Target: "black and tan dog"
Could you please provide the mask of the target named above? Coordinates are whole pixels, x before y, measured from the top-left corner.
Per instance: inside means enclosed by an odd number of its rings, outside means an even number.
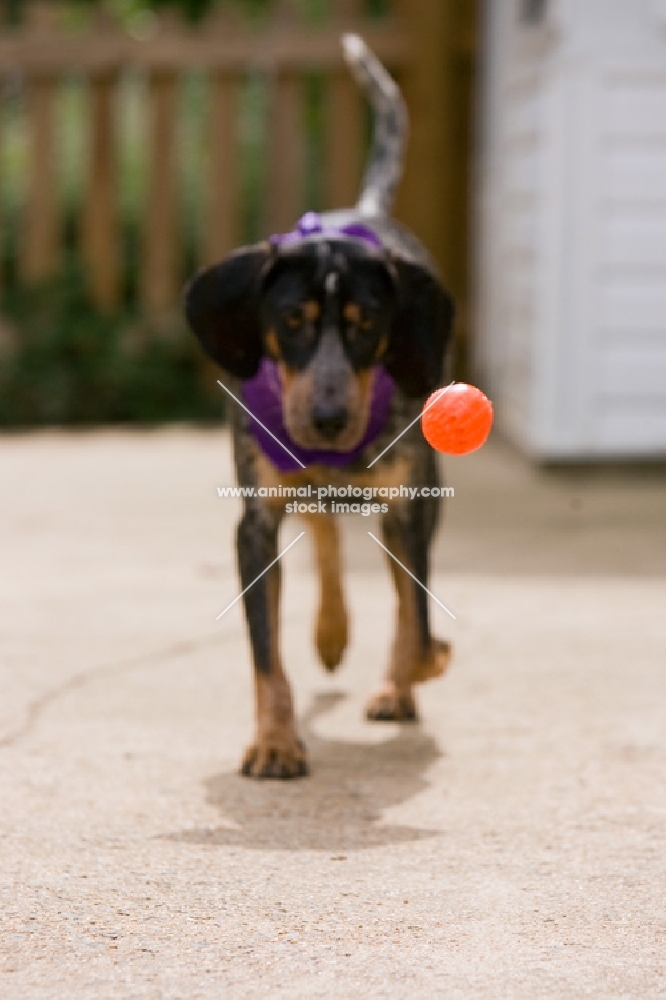
[[[423,439],[417,422],[368,470],[368,466],[419,413],[426,395],[442,383],[445,353],[454,309],[425,250],[411,234],[387,217],[400,171],[407,115],[397,86],[356,35],[342,39],[351,70],[368,95],[376,117],[373,147],[359,202],[355,210],[303,217],[294,231],[242,250],[196,276],[185,293],[188,322],[206,350],[225,372],[223,379],[264,425],[234,405],[233,428],[236,465],[240,484],[248,487],[347,484],[357,487],[402,485],[437,486],[435,455]],[[278,650],[280,569],[278,563],[244,595],[255,668],[257,730],[241,765],[244,775],[286,779],[307,773],[306,753],[295,728],[291,693]],[[448,644],[431,638],[427,596],[393,560],[389,561],[398,595],[398,618],[391,658],[383,687],[366,705],[369,720],[408,720],[416,718],[413,685],[445,672],[450,653]],[[315,643],[326,669],[333,670],[341,660],[348,635],[335,516],[327,511],[308,514],[322,584]],[[438,500],[430,497],[402,498],[391,503],[382,517],[383,543],[421,581],[427,585],[429,547],[438,517]],[[278,529],[285,512],[285,497],[248,496],[237,536],[241,581],[244,589],[276,558]]]

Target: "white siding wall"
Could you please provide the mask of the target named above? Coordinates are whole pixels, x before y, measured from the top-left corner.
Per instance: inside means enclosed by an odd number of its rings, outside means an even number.
[[[494,398],[499,426],[537,458],[666,454],[666,4],[659,0],[551,0],[546,23],[537,29],[520,27],[517,0],[488,0],[485,108],[480,164],[478,361],[479,377]]]
[[[666,69],[646,72],[635,66],[619,70],[610,69],[602,75],[602,94],[600,122],[601,167],[598,194],[599,219],[598,306],[593,335],[599,362],[594,384],[597,412],[594,430],[601,449],[632,448],[635,441],[648,450],[663,448],[666,441]]]

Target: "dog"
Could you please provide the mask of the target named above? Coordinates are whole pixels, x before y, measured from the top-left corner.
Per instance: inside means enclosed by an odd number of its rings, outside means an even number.
[[[187,322],[207,353],[224,371],[224,384],[244,405],[233,406],[232,427],[238,484],[255,489],[246,499],[237,532],[237,553],[254,664],[257,734],[242,759],[241,774],[258,778],[292,779],[308,772],[306,749],[297,734],[290,687],[282,666],[279,647],[280,567],[278,557],[278,531],[286,506],[278,486],[318,488],[325,484],[366,488],[391,485],[438,486],[435,455],[422,437],[417,419],[426,397],[442,383],[455,308],[429,255],[412,233],[388,217],[393,194],[400,176],[408,115],[398,86],[357,35],[344,35],[342,42],[349,68],[369,99],[374,115],[374,137],[356,209],[303,216],[293,231],[240,250],[196,275],[184,293]],[[450,645],[431,636],[427,593],[391,558],[390,565],[397,594],[397,621],[391,656],[383,686],[365,707],[368,720],[408,721],[417,717],[413,685],[444,673],[451,655]],[[348,619],[344,601],[335,515],[322,503],[323,512],[306,512],[314,543],[321,588],[314,640],[325,669],[332,671],[340,664],[348,639]],[[423,585],[427,585],[429,548],[438,519],[438,500],[430,496],[403,497],[381,506],[384,545]]]

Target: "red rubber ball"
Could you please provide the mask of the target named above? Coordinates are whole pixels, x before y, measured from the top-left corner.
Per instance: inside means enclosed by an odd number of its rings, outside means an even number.
[[[488,437],[493,421],[493,410],[491,402],[479,388],[463,383],[455,383],[446,389],[438,389],[427,399],[422,412],[421,423],[423,434],[430,445],[438,451],[453,455],[469,454],[482,446]]]

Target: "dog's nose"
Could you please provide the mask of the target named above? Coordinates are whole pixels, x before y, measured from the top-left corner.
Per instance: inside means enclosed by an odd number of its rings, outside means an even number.
[[[314,426],[318,433],[323,437],[330,440],[335,438],[344,428],[348,419],[348,414],[345,407],[336,405],[319,405],[314,408],[312,417]]]

